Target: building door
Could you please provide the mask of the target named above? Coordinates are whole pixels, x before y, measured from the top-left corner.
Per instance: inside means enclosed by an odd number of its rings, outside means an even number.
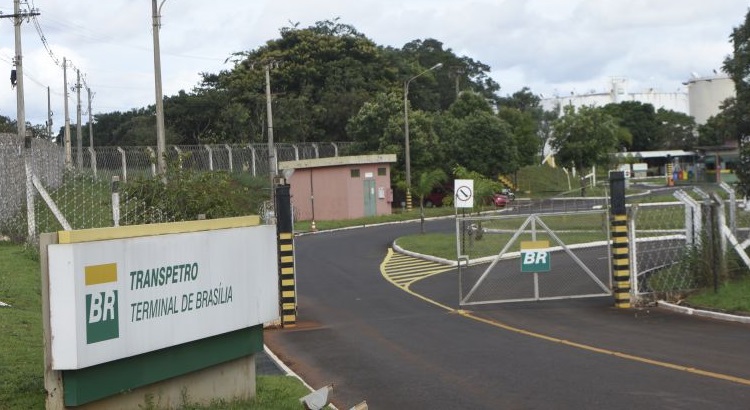
[[[376,200],[375,183],[375,179],[364,179],[364,216],[376,216]]]

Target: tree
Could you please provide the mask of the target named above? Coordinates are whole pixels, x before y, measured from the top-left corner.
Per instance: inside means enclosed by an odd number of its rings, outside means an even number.
[[[530,112],[516,108],[501,106],[498,112],[499,117],[509,124],[517,149],[517,153],[516,164],[520,167],[537,163],[537,161],[541,146],[541,140],[538,135],[539,125]]]
[[[740,26],[735,27],[729,37],[733,47],[733,54],[727,57],[724,61],[722,69],[727,73],[734,82],[736,93],[736,98],[732,101],[725,103],[725,108],[732,107],[731,117],[735,127],[734,136],[738,142],[741,142],[744,136],[750,135],[750,9],[745,16],[744,22]]]
[[[721,135],[725,137],[734,137],[740,146],[740,164],[736,170],[739,190],[745,195],[750,194],[750,143],[748,139],[750,135],[750,10],[746,13],[744,22],[739,26],[734,28],[730,36],[730,40],[733,47],[733,54],[726,58],[723,65],[723,69],[734,81],[736,93],[736,97],[732,100],[726,102],[723,112],[718,117],[724,117],[732,126],[722,126],[723,120],[717,117],[713,123],[710,118],[706,126],[712,126],[714,140]],[[710,133],[707,129],[702,127],[701,132],[701,138]]]
[[[695,119],[689,115],[671,110],[660,108],[656,113],[658,140],[662,149],[675,149],[690,150],[694,149],[697,142],[697,135]]]
[[[451,159],[451,165],[460,164],[470,169],[492,178],[496,178],[500,174],[507,174],[515,171],[518,166],[517,160],[518,156],[516,144],[510,125],[493,113],[487,102],[479,95],[471,93],[463,93],[451,107],[446,115],[441,116],[436,127],[445,140],[446,157]]]
[[[622,141],[624,147],[631,151],[648,151],[660,149],[661,145],[658,139],[658,123],[656,117],[656,113],[653,105],[636,101],[625,101],[617,104],[608,104],[604,107],[604,111],[613,117],[617,119],[619,125],[628,130],[632,140],[629,144],[627,141]]]
[[[574,106],[565,106],[563,115],[554,122],[553,127],[554,137],[551,144],[556,153],[556,162],[563,166],[573,166],[581,175],[585,175],[585,170],[595,165],[604,165],[609,162],[610,154],[617,150],[619,129],[615,119],[602,109],[589,106],[580,107],[576,113]],[[585,195],[585,181],[581,179],[581,192]]]
[[[439,107],[423,106],[419,98],[413,100],[413,106],[419,109],[431,109],[438,108],[444,110],[456,101],[462,91],[466,91],[478,94],[495,104],[499,101],[496,94],[501,88],[488,74],[491,67],[480,62],[464,56],[459,58],[450,48],[444,49],[443,43],[435,39],[431,39],[415,40],[408,43],[401,49],[401,58],[407,61],[416,61],[420,67],[431,67],[438,63],[442,63],[443,67],[434,73],[438,83],[437,87],[430,87],[426,92],[438,97]],[[418,74],[414,70],[406,70],[411,73]]]
[[[274,130],[278,129],[278,141],[349,141],[345,133],[346,123],[373,94],[390,90],[397,81],[394,70],[386,65],[380,49],[370,40],[351,26],[339,23],[337,19],[318,22],[313,26],[303,29],[294,26],[281,29],[281,37],[270,41],[258,49],[234,54],[235,67],[219,74],[219,87],[226,89],[232,100],[254,107],[254,102],[265,95],[265,66],[271,65],[271,88],[280,109],[274,112]],[[299,127],[301,120],[307,126]]]
[[[413,182],[411,188],[411,192],[418,198],[420,206],[420,232],[425,234],[424,227],[424,221],[425,217],[424,210],[424,202],[425,196],[429,194],[432,190],[434,188],[447,179],[447,174],[440,168],[427,171],[424,171],[418,174],[416,179]]]

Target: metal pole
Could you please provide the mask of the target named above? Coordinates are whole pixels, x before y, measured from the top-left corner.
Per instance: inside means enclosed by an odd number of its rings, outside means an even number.
[[[408,112],[409,114],[408,105],[408,95],[409,83],[413,78],[405,82],[404,89],[404,125],[405,145],[405,149],[404,153],[405,157],[406,188],[406,207],[407,211],[412,211],[411,184],[410,155],[409,125]]]
[[[406,184],[407,189],[406,192],[406,207],[407,211],[411,211],[412,207],[411,188],[411,174],[410,157],[409,122],[408,116],[409,112],[408,103],[408,91],[410,82],[422,75],[428,72],[442,67],[442,63],[438,63],[428,69],[423,71],[406,81],[404,85],[404,122],[405,162]]]
[[[271,194],[271,204],[275,204],[275,189],[274,182],[276,174],[276,158],[274,148],[273,121],[272,118],[272,103],[270,83],[270,69],[271,61],[265,65],[266,95],[268,131],[268,153]]]
[[[48,110],[47,131],[48,139],[52,140],[52,118],[51,101],[50,92],[50,88],[48,85],[47,90],[47,96]]]
[[[164,177],[166,172],[166,166],[165,153],[166,149],[163,105],[162,86],[159,37],[160,23],[160,10],[166,0],[162,0],[157,9],[157,0],[152,0],[153,39],[154,49],[155,96],[156,114],[157,150],[157,167],[158,173]]]
[[[93,149],[94,145],[93,138],[93,129],[92,106],[92,98],[91,91],[90,87],[87,87],[88,107],[88,113],[89,143],[90,143],[89,147]]]
[[[82,140],[81,117],[81,106],[80,91],[81,87],[80,80],[80,70],[76,69],[77,77],[76,87],[77,97],[77,121],[76,125],[77,147],[77,157],[76,155],[78,169],[82,169],[83,163],[83,145]]]
[[[33,179],[31,143],[31,137],[26,133],[25,108],[23,81],[22,46],[21,37],[21,30],[22,16],[20,13],[20,0],[14,0],[14,13],[15,55],[17,98],[17,127],[18,137],[24,141],[24,157],[27,212],[27,243],[36,243],[36,229]]]
[[[66,168],[71,170],[72,166],[72,152],[71,141],[70,128],[69,111],[68,100],[67,65],[67,61],[65,57],[63,59],[64,87],[64,139],[65,151],[66,155],[65,158]]]

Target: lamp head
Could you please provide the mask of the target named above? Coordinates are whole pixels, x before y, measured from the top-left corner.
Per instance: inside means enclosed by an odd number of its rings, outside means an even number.
[[[429,69],[430,70],[434,70],[442,67],[443,65],[442,63],[438,63],[436,64]]]

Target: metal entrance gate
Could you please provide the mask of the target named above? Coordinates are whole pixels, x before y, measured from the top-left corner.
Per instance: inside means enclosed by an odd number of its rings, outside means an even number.
[[[458,217],[456,223],[459,281],[460,305],[467,305],[607,296],[612,294],[611,271],[612,267],[610,247],[608,215],[606,211],[599,210],[570,213],[554,213],[513,216],[475,217]]]

